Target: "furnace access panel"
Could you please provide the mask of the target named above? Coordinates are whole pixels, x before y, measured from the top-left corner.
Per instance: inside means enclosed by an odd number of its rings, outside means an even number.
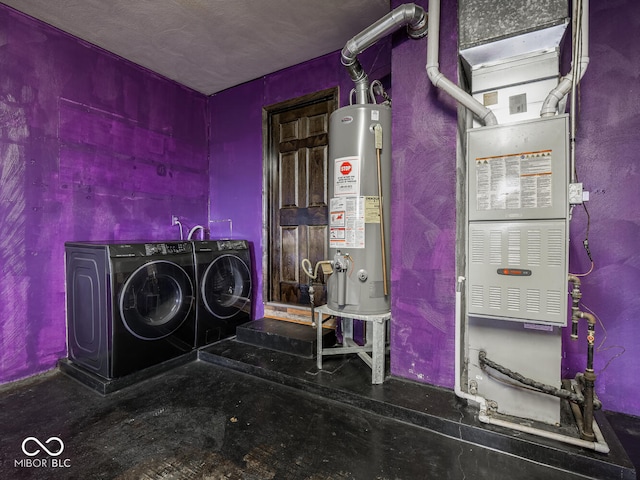
[[[568,117],[563,115],[518,123],[473,129],[468,132],[468,186],[467,309],[469,315],[523,322],[566,325],[566,302],[568,258]]]
[[[562,115],[517,123],[472,129],[468,133],[468,193],[469,220],[554,219],[566,218],[568,210],[567,191],[568,159],[568,116]]]

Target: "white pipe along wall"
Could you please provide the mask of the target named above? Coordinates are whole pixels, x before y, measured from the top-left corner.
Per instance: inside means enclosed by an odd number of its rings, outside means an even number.
[[[551,91],[545,100],[541,109],[540,117],[544,117],[556,115],[559,102],[569,93],[576,80],[579,81],[583,76],[589,63],[589,44],[588,40],[589,32],[589,0],[573,0],[573,7],[572,30],[574,41],[572,45],[573,52],[571,69],[560,81],[556,88]],[[581,15],[579,15],[578,9],[578,5],[581,5]],[[576,63],[577,54],[579,54],[579,58]],[[575,42],[576,38],[579,38],[579,42]],[[571,111],[573,117],[575,112]]]
[[[469,94],[448,79],[439,71],[439,42],[440,20],[440,0],[429,0],[428,15],[428,28],[427,59],[426,70],[429,78],[434,86],[443,90],[459,103],[474,113],[485,126],[494,125],[498,123],[494,113],[475,99]]]

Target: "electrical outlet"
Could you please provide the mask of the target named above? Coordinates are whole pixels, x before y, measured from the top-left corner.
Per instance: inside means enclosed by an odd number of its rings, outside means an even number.
[[[177,215],[172,215],[171,218],[171,225],[173,226],[179,224],[179,220]]]

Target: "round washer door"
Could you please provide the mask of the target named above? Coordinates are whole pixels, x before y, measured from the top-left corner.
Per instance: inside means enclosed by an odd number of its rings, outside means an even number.
[[[172,334],[184,323],[192,309],[194,300],[194,290],[192,281],[186,271],[175,263],[163,260],[157,260],[142,265],[131,274],[123,285],[120,293],[119,306],[121,318],[128,331],[138,338],[145,340],[157,340]]]
[[[201,291],[203,302],[207,310],[217,318],[226,319],[232,317],[244,309],[250,301],[251,289],[251,275],[247,264],[239,257],[229,254],[225,254],[216,258],[207,268],[202,278]]]

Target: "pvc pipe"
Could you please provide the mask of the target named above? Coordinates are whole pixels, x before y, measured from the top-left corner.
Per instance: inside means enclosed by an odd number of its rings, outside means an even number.
[[[479,420],[483,415],[486,416],[486,399],[463,391],[460,384],[461,376],[461,364],[460,360],[461,344],[462,307],[462,291],[466,277],[459,276],[457,280],[455,298],[455,352],[454,369],[455,373],[454,386],[454,391],[457,396],[478,403],[480,407]]]
[[[593,429],[596,436],[597,442],[584,440],[549,431],[537,429],[533,427],[513,423],[484,415],[480,413],[479,418],[481,422],[502,427],[508,428],[522,432],[531,434],[573,445],[594,450],[600,453],[609,453],[610,451],[595,420],[593,422]]]
[[[574,33],[573,49],[571,70],[562,78],[557,86],[549,93],[542,106],[540,116],[544,117],[556,115],[559,102],[566,96],[574,85],[574,79],[578,83],[582,78],[589,64],[589,0],[573,0],[573,13],[572,26]],[[578,4],[583,5],[578,27]],[[578,60],[576,52],[581,53]],[[576,114],[573,110],[572,116]],[[579,42],[574,41],[579,38]]]
[[[474,113],[484,125],[497,125],[498,123],[494,113],[458,86],[445,77],[439,70],[439,46],[440,14],[440,0],[429,0],[428,15],[428,25],[429,37],[427,47],[427,61],[426,68],[428,76],[434,86],[441,89],[452,97],[459,103]]]

